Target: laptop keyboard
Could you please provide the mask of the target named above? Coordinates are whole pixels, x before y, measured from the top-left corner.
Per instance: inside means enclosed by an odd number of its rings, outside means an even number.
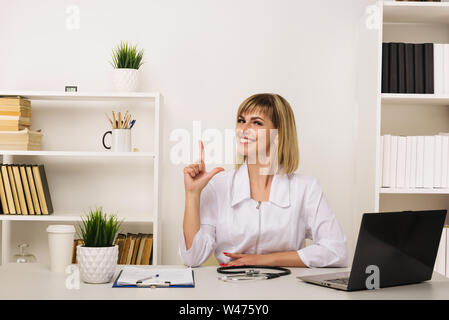
[[[350,278],[339,278],[335,279],[327,280],[325,281],[328,282],[339,284],[348,285],[349,279]]]

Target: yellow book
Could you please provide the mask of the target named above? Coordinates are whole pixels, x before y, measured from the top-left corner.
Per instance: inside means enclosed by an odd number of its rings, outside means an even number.
[[[143,251],[144,253],[145,242],[147,238],[148,235],[144,234],[141,239],[140,243],[136,260],[136,263],[134,264],[140,265],[142,261]]]
[[[41,208],[41,212],[46,215],[53,213],[53,209],[50,192],[45,173],[44,165],[33,165],[32,168],[34,179],[35,184]]]
[[[28,211],[23,188],[20,174],[19,169],[17,165],[13,165],[12,168],[14,178],[16,186],[19,201],[21,209],[23,215],[28,215]]]
[[[22,211],[19,202],[18,197],[17,190],[13,174],[11,165],[7,165],[8,173],[11,187],[17,215],[18,214],[22,214]]]
[[[11,214],[16,214],[15,206],[13,198],[12,189],[10,184],[9,177],[6,165],[2,165],[1,168],[2,178],[4,183],[7,200],[10,215]]]
[[[9,210],[6,198],[6,194],[4,188],[2,176],[0,173],[0,198],[3,214],[9,214]]]
[[[31,108],[31,104],[30,100],[27,100],[21,97],[0,97],[0,106],[7,106],[20,107],[20,106],[24,107]]]
[[[36,214],[40,215],[41,213],[41,211],[37,193],[36,188],[34,182],[31,166],[26,166],[27,177],[28,179],[30,189],[34,207]]]
[[[136,240],[136,235],[134,234],[132,234],[130,238],[130,245],[126,262],[127,265],[131,264],[132,260],[133,252],[134,252],[134,248]]]
[[[151,233],[147,238],[145,242],[144,252],[143,255],[142,259],[141,264],[148,265],[150,264],[151,253],[152,249],[153,241],[153,236]]]
[[[29,213],[29,214],[34,215],[35,213],[31,194],[27,177],[26,171],[24,166],[20,166],[19,169],[25,196]]]

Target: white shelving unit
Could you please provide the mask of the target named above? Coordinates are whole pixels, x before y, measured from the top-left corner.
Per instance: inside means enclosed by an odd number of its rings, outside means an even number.
[[[158,203],[159,193],[159,121],[161,97],[159,93],[150,93],[142,92],[134,93],[78,92],[74,93],[43,91],[0,91],[0,96],[20,96],[31,101],[33,110],[33,115],[39,112],[40,106],[35,106],[32,101],[47,102],[45,101],[58,102],[50,104],[48,108],[54,108],[61,112],[69,111],[84,112],[93,106],[88,102],[108,102],[108,107],[100,104],[99,108],[103,108],[102,113],[110,112],[112,103],[130,104],[139,103],[138,108],[145,108],[153,111],[153,123],[148,127],[153,129],[153,151],[139,152],[84,151],[51,150],[33,151],[10,151],[0,150],[0,154],[3,159],[3,163],[9,164],[14,163],[16,156],[22,160],[27,159],[47,161],[51,159],[64,162],[71,161],[100,161],[101,166],[106,165],[112,161],[119,160],[120,164],[132,166],[134,161],[142,161],[153,168],[153,175],[152,210],[145,209],[137,215],[132,212],[119,212],[118,217],[124,220],[125,227],[128,223],[144,226],[146,233],[153,233],[153,265],[161,264],[161,250]],[[0,215],[1,231],[1,259],[3,265],[10,260],[11,252],[12,223],[19,222],[33,223],[40,222],[81,222],[80,214],[73,214],[73,211],[83,212],[84,208],[71,208],[70,212],[60,211],[55,207],[55,212],[50,215]],[[134,202],[131,191],[127,198],[129,202]],[[140,123],[145,123],[144,119],[139,119]],[[132,107],[128,109],[133,113]],[[88,179],[85,184],[90,184]],[[76,107],[72,104],[76,102]],[[44,130],[44,140],[46,138]],[[46,166],[46,171],[50,169]],[[95,193],[95,189],[90,191]],[[49,181],[51,190],[51,181]]]
[[[448,115],[449,101],[449,94],[399,94],[381,93],[382,58],[382,42],[428,43],[449,43],[449,2],[415,2],[379,1],[382,19],[381,32],[378,43],[379,61],[377,75],[378,82],[377,93],[378,97],[377,108],[376,166],[375,209],[379,212],[404,210],[445,209],[449,208],[449,189],[423,188],[415,189],[393,188],[381,188],[382,172],[381,135],[389,134],[396,135],[431,135],[449,131],[449,119]],[[446,241],[444,240],[440,246],[439,255],[444,255],[438,261],[448,263],[446,255]]]
[[[382,1],[382,30],[378,45],[381,54],[382,42],[406,42],[417,43],[424,42],[449,43],[449,2],[414,2]],[[381,188],[381,175],[382,165],[380,145],[380,136],[387,133],[399,135],[418,135],[414,132],[389,132],[394,129],[384,124],[382,115],[389,109],[402,108],[399,112],[403,112],[405,108],[421,108],[424,115],[431,117],[437,108],[449,106],[449,94],[404,94],[380,93],[381,89],[379,86],[378,93],[380,97],[378,108],[378,121],[377,128],[378,132],[376,152],[377,163],[376,176],[376,211],[382,208],[380,194],[387,194],[409,195],[416,194],[449,194],[449,189],[415,189]],[[427,131],[429,136],[445,129],[441,128],[434,129],[429,123],[423,122],[423,128],[414,128],[420,132]],[[381,80],[381,62],[378,66],[378,76]],[[414,117],[409,115],[401,121],[406,122],[408,117]]]

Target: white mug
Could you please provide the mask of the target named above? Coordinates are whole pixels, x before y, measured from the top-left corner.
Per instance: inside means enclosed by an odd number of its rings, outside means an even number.
[[[130,152],[132,151],[131,142],[131,129],[112,129],[112,131],[108,131],[104,133],[102,141],[103,145],[106,149],[110,149],[115,152]],[[105,143],[105,138],[107,134],[111,134],[112,138],[111,146],[107,146]]]

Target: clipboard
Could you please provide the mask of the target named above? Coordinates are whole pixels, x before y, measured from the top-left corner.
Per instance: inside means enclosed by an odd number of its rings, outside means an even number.
[[[143,285],[137,286],[139,285],[118,285],[117,282],[121,275],[123,271],[124,270],[121,270],[114,282],[112,288],[194,288],[195,286],[194,270],[191,270],[192,274],[193,284],[191,285],[173,285],[169,282],[168,281],[162,282],[150,282]]]

